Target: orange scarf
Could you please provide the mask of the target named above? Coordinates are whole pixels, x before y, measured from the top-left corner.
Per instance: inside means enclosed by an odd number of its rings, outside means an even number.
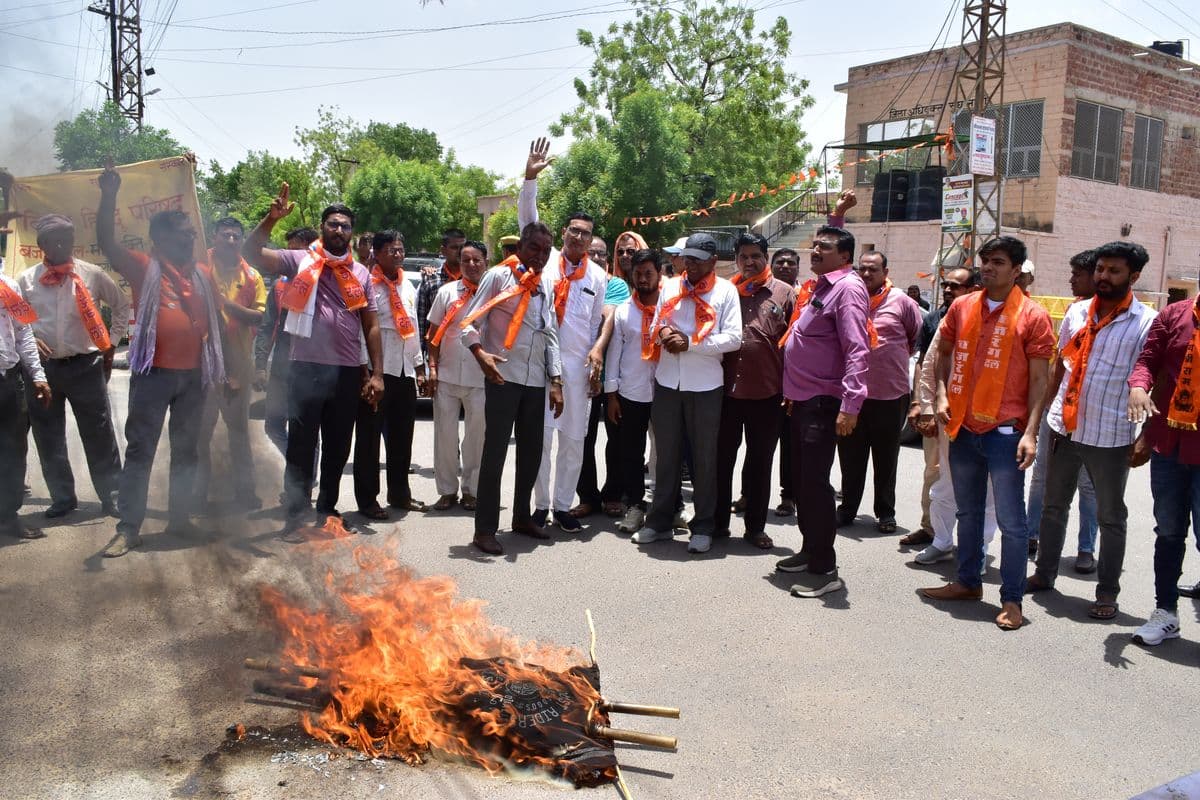
[[[1176,385],[1167,414],[1167,425],[1173,428],[1193,431],[1197,430],[1200,417],[1200,408],[1196,403],[1194,378],[1197,354],[1200,350],[1200,298],[1192,310],[1193,332],[1185,353]]]
[[[555,284],[553,301],[557,322],[561,325],[565,316],[570,287],[571,283],[580,280],[587,274],[588,258],[585,254],[578,266],[568,275],[564,271],[568,264],[565,255],[560,255],[560,278]]]
[[[74,260],[69,260],[63,264],[53,265],[43,262],[46,270],[39,279],[40,283],[46,286],[59,286],[70,275],[74,284],[74,296],[77,309],[84,327],[94,345],[101,351],[108,351],[112,346],[109,333],[91,295],[82,279],[74,270]]]
[[[1130,291],[1123,300],[1102,319],[1096,321],[1098,297],[1093,297],[1088,309],[1086,325],[1077,332],[1063,349],[1061,355],[1062,359],[1071,365],[1071,373],[1064,396],[1062,410],[1064,426],[1069,433],[1077,429],[1080,398],[1091,350],[1098,332],[1111,323],[1122,313],[1130,309],[1134,294]]]
[[[414,335],[415,329],[403,303],[401,292],[405,279],[403,270],[399,270],[396,280],[389,279],[377,264],[372,271],[372,281],[377,284],[382,284],[386,287],[395,331],[404,339],[409,339]]]
[[[462,276],[461,265],[455,270],[452,270],[447,263],[443,263],[443,268],[446,274],[450,279],[455,281],[460,280]]]
[[[299,313],[305,311],[310,295],[316,287],[324,268],[328,267],[332,269],[347,309],[353,311],[367,306],[367,299],[362,286],[352,272],[353,257],[349,250],[344,256],[337,257],[327,254],[321,241],[317,240],[310,245],[305,260],[299,265],[296,276],[290,280],[281,302],[285,309]]]
[[[700,344],[709,334],[715,326],[716,319],[715,312],[711,305],[699,296],[714,289],[716,277],[715,272],[711,272],[693,287],[684,274],[678,280],[679,294],[663,303],[658,326],[654,332],[653,337],[657,342],[661,330],[671,319],[673,313],[683,300],[690,297],[694,304],[694,317],[696,330],[692,337],[692,344]]]
[[[879,345],[879,340],[874,321],[874,314],[886,299],[894,286],[888,277],[879,292],[870,298],[869,305],[869,311],[866,323],[866,328],[868,336],[870,349],[876,349]]]
[[[733,278],[731,282],[737,289],[740,295],[744,297],[750,297],[760,288],[764,286],[774,276],[770,266],[768,265],[759,273],[748,279],[743,274],[739,274]]]
[[[435,346],[440,346],[446,330],[456,316],[470,301],[474,296],[478,286],[464,277],[461,281],[462,288],[459,297],[448,307],[442,320],[435,331],[427,332],[428,341]]]
[[[968,405],[973,418],[991,423],[996,422],[1007,375],[1009,362],[1016,337],[1016,324],[1026,298],[1022,291],[1013,287],[999,312],[1000,316],[987,349],[998,351],[998,356],[984,358],[979,375],[975,377],[974,366],[984,315],[989,313],[985,301],[987,293],[980,291],[958,301],[966,304],[962,316],[964,323],[954,344],[954,358],[948,389],[951,420],[945,430],[951,441],[956,437],[966,417]]]
[[[778,347],[783,348],[802,311],[810,302],[815,291],[816,283],[816,279],[808,279],[801,286],[797,288],[794,309],[787,328],[784,335],[779,340]]]
[[[0,280],[0,304],[16,322],[22,325],[29,325],[36,321],[38,317],[34,309],[19,293],[4,282]]]
[[[531,298],[538,290],[541,280],[541,274],[520,265],[509,267],[517,284],[502,291],[462,321],[461,328],[465,328],[476,320],[485,315],[495,306],[517,295],[521,295],[517,308],[513,314],[504,341],[504,349],[511,349],[516,340]]]
[[[661,347],[651,334],[651,327],[657,306],[656,302],[644,306],[635,290],[632,297],[634,305],[641,312],[641,359],[651,361],[658,361],[661,355]]]
[[[506,266],[512,268],[520,266],[520,262],[519,257],[515,254],[514,254],[507,257],[496,265],[499,266]]]
[[[242,283],[235,297],[232,301],[245,309],[253,309],[257,293],[253,272],[245,260],[239,257],[238,267],[241,277]],[[215,277],[219,275],[213,255],[213,249],[207,250],[209,269]],[[240,323],[226,319],[228,325],[235,328],[239,326],[250,328],[254,326],[244,326]]]

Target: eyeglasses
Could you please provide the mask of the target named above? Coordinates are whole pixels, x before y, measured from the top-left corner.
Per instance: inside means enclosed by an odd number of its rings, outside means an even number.
[[[351,223],[343,223],[331,221],[327,221],[322,225],[332,230],[337,230],[350,231],[353,227]],[[359,246],[363,246],[361,242]]]
[[[832,242],[820,241],[813,241],[813,250],[829,251],[834,250],[836,246],[836,244]]]
[[[567,227],[566,233],[576,238],[590,238],[594,235],[591,230],[574,227]]]
[[[617,255],[627,255],[631,256],[637,252],[637,248],[621,248],[617,250]]]
[[[946,281],[942,283],[943,288],[951,290],[964,289],[969,288],[969,284],[965,283]]]

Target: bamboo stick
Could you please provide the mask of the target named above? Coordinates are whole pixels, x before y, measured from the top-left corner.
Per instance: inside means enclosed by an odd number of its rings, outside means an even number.
[[[290,664],[279,664],[265,659],[248,658],[244,660],[244,667],[249,670],[267,672],[273,672],[322,679],[327,679],[331,674],[329,670]]]
[[[636,704],[605,700],[600,703],[600,709],[606,712],[679,719],[680,715],[680,709],[670,707]]]
[[[639,744],[673,750],[677,748],[677,739],[673,737],[620,729],[597,725],[592,725],[589,729],[589,733],[595,737]]]

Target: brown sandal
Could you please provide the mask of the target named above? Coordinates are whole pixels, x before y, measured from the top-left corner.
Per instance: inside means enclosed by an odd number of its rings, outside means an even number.
[[[1119,605],[1115,599],[1111,600],[1105,599],[1097,599],[1090,607],[1087,613],[1090,618],[1101,620],[1112,620],[1119,614]]]

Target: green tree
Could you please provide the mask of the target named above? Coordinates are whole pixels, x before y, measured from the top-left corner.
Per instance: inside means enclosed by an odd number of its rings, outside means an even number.
[[[800,124],[801,113],[814,102],[807,92],[808,82],[785,69],[791,36],[786,20],[780,16],[769,29],[758,30],[753,10],[733,0],[629,0],[636,10],[636,19],[621,24],[613,23],[602,36],[580,29],[577,40],[596,54],[588,81],[576,80],[579,107],[564,115],[553,131],[556,135],[568,127],[579,137],[594,133],[604,134],[619,120],[622,104],[641,89],[656,89],[664,95],[673,122],[683,134],[698,205],[702,176],[710,176],[716,197],[771,182],[803,165],[810,150]]]
[[[556,240],[568,216],[575,211],[582,211],[591,215],[595,220],[595,234],[606,238],[612,234],[613,190],[611,179],[611,169],[615,155],[614,145],[606,138],[593,136],[574,141],[564,156],[558,159],[542,181],[539,194],[539,216],[555,233]]]
[[[692,202],[686,182],[688,163],[685,137],[672,120],[666,98],[657,90],[641,90],[624,99],[616,123],[608,134],[615,148],[609,169],[613,204],[604,227],[611,232],[626,229],[625,218],[642,213],[657,214],[691,206]],[[647,241],[658,241],[677,236],[685,221],[678,219],[670,222],[654,222],[638,228]]]
[[[429,162],[441,161],[442,147],[434,133],[424,129],[416,129],[402,123],[391,124],[371,121],[360,137],[374,142],[386,154],[394,156],[402,160],[415,160]]]
[[[385,156],[358,170],[350,181],[346,191],[346,201],[357,215],[356,227],[365,230],[397,229],[404,234],[409,251],[432,247],[439,239],[445,217],[447,199],[441,185],[441,176],[438,166],[414,161],[402,161],[391,156]]]
[[[263,151],[253,151],[226,173],[216,161],[211,164],[208,174],[202,177],[199,188],[202,211],[208,221],[227,215],[236,217],[248,226],[254,226],[263,218],[282,181],[288,182],[296,209],[275,231],[275,237],[280,243],[286,230],[302,226],[317,227],[321,210],[329,203],[328,197],[319,192],[306,165],[296,158],[281,159]]]
[[[167,129],[144,126],[140,132],[133,121],[120,113],[118,108],[109,101],[98,109],[81,111],[74,119],[59,122],[55,128],[54,139],[55,155],[62,171],[98,168],[103,167],[110,158],[115,164],[125,164],[179,155],[189,150],[175,140]]]
[[[501,237],[512,235],[520,235],[517,210],[515,199],[518,191],[516,187],[510,187],[510,193],[514,199],[512,203],[502,206],[489,218],[486,244],[488,248],[489,264],[495,264],[502,260],[498,242]]]
[[[445,161],[441,165],[443,188],[446,195],[446,206],[443,228],[456,227],[464,231],[468,239],[480,240],[483,234],[482,225],[482,218],[477,209],[476,198],[483,195],[496,194],[497,176],[478,166],[463,166],[457,163],[454,152],[450,151]]]

